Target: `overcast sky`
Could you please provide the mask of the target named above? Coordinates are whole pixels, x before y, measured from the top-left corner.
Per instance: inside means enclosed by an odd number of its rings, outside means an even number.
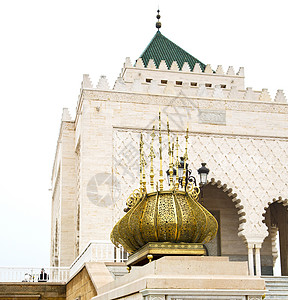
[[[90,73],[93,83],[97,84],[100,75],[107,75],[111,87],[121,70],[125,57],[130,56],[133,62],[137,59],[155,34],[156,10],[160,4],[162,26],[161,31],[164,35],[204,63],[210,63],[214,69],[221,63],[226,70],[231,64],[237,72],[240,66],[245,67],[246,86],[258,90],[268,88],[273,99],[277,89],[282,89],[288,94],[287,72],[288,68],[287,52],[287,1],[244,0],[240,1],[222,0],[188,1],[126,1],[52,0],[48,1],[36,0],[2,0],[0,4],[0,61],[1,129],[0,166],[1,170],[0,201],[0,266],[49,266],[50,236],[50,179],[63,107],[69,107],[72,117],[74,114],[83,73]]]

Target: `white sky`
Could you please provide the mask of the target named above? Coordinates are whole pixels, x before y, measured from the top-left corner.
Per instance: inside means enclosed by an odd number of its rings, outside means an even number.
[[[9,0],[0,2],[0,79],[1,111],[0,125],[2,139],[0,150],[0,266],[35,266],[49,265],[50,237],[50,180],[63,106],[69,108],[73,117],[83,73],[89,73],[95,85],[100,75],[107,75],[111,86],[119,74],[126,55],[133,61],[138,58],[156,32],[155,24],[158,5],[160,5],[162,26],[161,31],[164,35],[204,63],[210,63],[214,69],[221,63],[226,70],[231,64],[237,72],[240,66],[245,66],[246,86],[258,90],[268,88],[273,99],[277,89],[283,89],[288,94],[287,73],[288,69],[287,50],[287,36],[288,22],[286,1],[245,0],[239,1],[218,0],[194,1],[189,0],[179,1],[129,1],[49,0]]]

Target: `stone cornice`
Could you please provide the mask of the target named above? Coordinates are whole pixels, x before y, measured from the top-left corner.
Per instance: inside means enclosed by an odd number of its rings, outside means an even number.
[[[288,114],[288,104],[283,103],[267,102],[240,100],[223,99],[199,97],[189,97],[181,95],[175,96],[171,95],[151,95],[143,93],[131,92],[105,91],[90,89],[84,89],[83,94],[84,98],[89,100],[106,101],[121,102],[132,103],[147,104],[169,106],[175,105],[183,107],[192,107],[196,109],[232,110],[237,111],[259,112],[270,113]]]

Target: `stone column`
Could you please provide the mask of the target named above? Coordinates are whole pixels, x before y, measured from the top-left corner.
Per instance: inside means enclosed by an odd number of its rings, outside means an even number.
[[[247,244],[248,252],[248,263],[249,271],[249,275],[254,276],[254,257],[253,252],[254,244],[249,243]]]
[[[255,244],[255,256],[256,272],[256,276],[261,276],[261,263],[260,252],[261,244]]]

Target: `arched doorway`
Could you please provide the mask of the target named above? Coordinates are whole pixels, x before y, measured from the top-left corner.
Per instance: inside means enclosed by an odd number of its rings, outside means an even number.
[[[278,255],[276,250],[279,250],[280,255],[281,275],[284,276],[288,276],[288,212],[286,207],[281,203],[275,201],[274,203],[270,204],[266,211],[264,215],[264,222],[268,228],[269,236],[264,240],[261,251],[261,261],[262,263],[263,250],[267,249],[271,252],[271,256],[273,261],[273,266]],[[278,231],[279,233],[279,249],[276,248],[275,242]]]
[[[231,261],[248,261],[247,247],[244,242],[243,239],[238,236],[239,223],[239,212],[242,208],[241,205],[237,205],[237,209],[232,199],[236,195],[231,193],[231,189],[229,189],[224,186],[212,182],[203,187],[203,198],[199,198],[200,203],[212,213],[217,219],[219,226],[217,237],[206,245],[210,256],[228,256]]]

